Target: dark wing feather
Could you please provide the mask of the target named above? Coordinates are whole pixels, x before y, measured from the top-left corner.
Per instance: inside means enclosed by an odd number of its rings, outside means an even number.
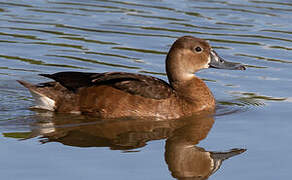
[[[98,74],[97,73],[93,73],[77,72],[58,72],[60,73],[50,74],[39,74],[39,75],[55,80],[55,81],[60,83],[63,86],[70,90],[75,92],[78,88],[82,87],[91,86],[92,84],[92,80],[91,76],[94,75]]]
[[[112,72],[108,73],[104,73],[100,74],[94,79],[91,81],[97,84],[108,84],[118,89],[135,95],[139,95],[147,98],[158,99],[163,99],[167,98],[173,93],[173,89],[172,88],[169,84],[162,80],[151,76],[148,76],[139,74],[120,72]]]
[[[71,72],[62,72],[56,73],[51,75],[45,74],[40,75],[53,79],[58,82],[69,90],[74,91],[81,87],[87,87],[97,85],[107,85],[134,95],[139,95],[147,98],[158,99],[164,99],[169,97],[173,93],[173,89],[169,84],[162,80],[154,77],[138,74],[121,72],[99,73],[93,73]]]

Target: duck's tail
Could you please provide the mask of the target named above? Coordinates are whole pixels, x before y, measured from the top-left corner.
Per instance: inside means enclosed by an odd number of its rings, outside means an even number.
[[[54,100],[54,96],[53,98],[48,91],[48,89],[46,88],[31,84],[27,82],[19,80],[17,80],[18,82],[29,90],[35,100],[36,106],[33,107],[33,108],[49,110],[50,111],[54,111],[55,109],[56,100]]]

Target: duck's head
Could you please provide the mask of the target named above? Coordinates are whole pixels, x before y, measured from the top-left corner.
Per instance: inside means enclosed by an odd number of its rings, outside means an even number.
[[[168,53],[166,60],[166,69],[168,77],[170,82],[179,81],[185,81],[190,79],[194,77],[194,73],[201,69],[210,68],[226,69],[235,70],[245,70],[244,66],[240,64],[226,61],[217,54],[211,47],[208,42],[202,39],[189,36],[184,36],[177,39],[173,44]]]

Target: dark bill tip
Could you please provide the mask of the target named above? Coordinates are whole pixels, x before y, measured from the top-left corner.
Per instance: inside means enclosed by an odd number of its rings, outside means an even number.
[[[214,50],[211,50],[210,54],[211,60],[209,64],[210,67],[213,68],[223,69],[236,70],[246,70],[246,67],[243,65],[239,63],[229,62],[220,57]]]
[[[244,65],[240,65],[238,68],[238,70],[246,70],[246,67]]]
[[[229,68],[226,69],[237,70],[246,70],[246,67],[243,65],[239,63],[226,62],[226,61],[224,62],[229,64]]]

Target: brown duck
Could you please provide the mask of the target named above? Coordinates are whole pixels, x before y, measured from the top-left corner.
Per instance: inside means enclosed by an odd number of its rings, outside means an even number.
[[[211,92],[204,82],[193,74],[199,70],[207,68],[215,68],[245,70],[244,66],[237,63],[228,62],[221,58],[217,54],[210,46],[206,40],[189,36],[184,36],[177,39],[172,46],[169,51],[166,58],[166,70],[169,83],[157,78],[150,76],[138,74],[122,72],[91,73],[79,72],[61,72],[53,74],[39,74],[56,81],[33,85],[23,81],[19,81],[22,85],[29,89],[36,102],[36,108],[65,113],[95,114],[99,117],[104,118],[137,117],[155,117],[161,119],[177,118],[194,114],[200,114],[204,112],[213,113],[215,109],[215,100]]]

